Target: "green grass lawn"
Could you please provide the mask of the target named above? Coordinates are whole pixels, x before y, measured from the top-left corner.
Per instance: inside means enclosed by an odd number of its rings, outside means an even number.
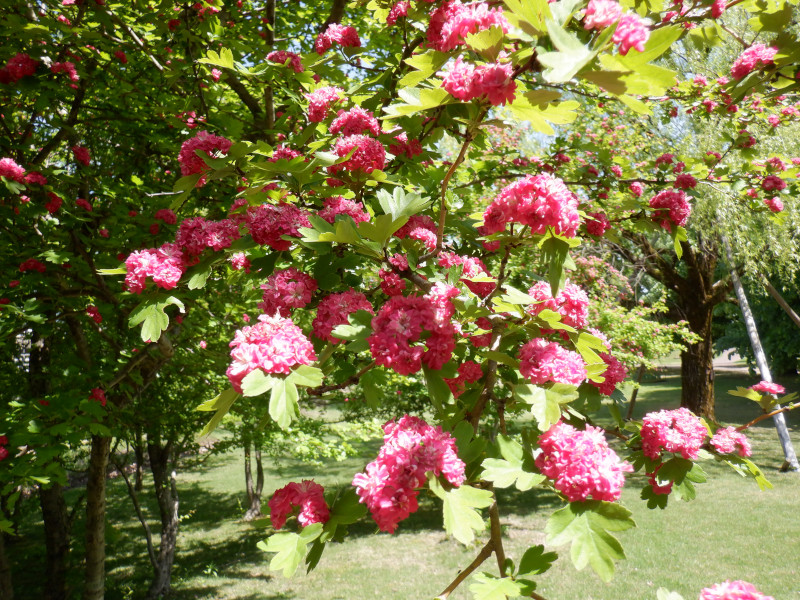
[[[796,564],[800,543],[800,520],[797,516],[797,501],[800,496],[800,475],[778,473],[783,456],[770,420],[751,429],[755,458],[775,487],[762,493],[754,483],[716,464],[704,464],[711,481],[698,486],[698,499],[689,503],[671,500],[666,510],[649,511],[638,496],[645,477],[632,477],[626,485],[621,502],[631,510],[639,527],[619,535],[630,559],[619,564],[617,577],[607,585],[590,571],[576,572],[566,554],[539,581],[539,592],[549,600],[623,600],[654,599],[660,586],[678,591],[688,600],[697,598],[701,588],[726,579],[747,579],[778,600],[800,600],[800,566]],[[243,523],[244,480],[242,456],[236,453],[213,457],[201,467],[179,474],[182,522],[173,580],[174,598],[261,600],[286,599],[392,599],[433,598],[476,555],[478,546],[465,548],[443,534],[439,505],[426,497],[418,513],[402,523],[396,535],[378,534],[371,521],[358,524],[344,543],[329,545],[318,568],[309,575],[300,573],[290,580],[269,572],[267,557],[255,547],[265,535],[264,524]],[[132,511],[123,482],[114,479],[109,488],[108,599],[142,597],[150,571],[140,526]],[[507,553],[516,560],[529,545],[543,542],[544,514],[559,503],[554,495],[539,490],[524,494],[501,491],[501,515],[508,532]],[[311,477],[325,485],[343,485],[374,456],[378,442],[363,445],[363,455],[319,468],[287,459],[268,464],[265,496],[291,480]],[[19,598],[40,598],[38,567],[42,559],[40,524],[32,522],[25,538],[11,547],[12,556],[23,557],[28,569],[18,564],[14,574],[18,583],[24,583]],[[718,418],[725,423],[740,424],[757,415],[757,407],[742,399],[726,396],[725,390],[754,383],[754,378],[718,377]],[[677,375],[667,375],[660,381],[643,385],[636,414],[677,406],[680,392]],[[789,415],[794,445],[800,452],[800,414]],[[466,582],[451,598],[470,599]],[[484,568],[495,573],[495,562],[486,561]],[[77,567],[72,574],[77,582],[82,574]],[[149,503],[149,515],[155,517],[155,506]],[[796,380],[786,387],[797,389],[800,385]]]

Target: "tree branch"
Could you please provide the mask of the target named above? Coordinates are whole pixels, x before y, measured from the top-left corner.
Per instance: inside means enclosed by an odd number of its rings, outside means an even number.
[[[454,580],[437,596],[435,600],[446,600],[452,592],[486,560],[490,557],[494,549],[492,540],[486,543],[473,561],[464,570],[460,571]]]

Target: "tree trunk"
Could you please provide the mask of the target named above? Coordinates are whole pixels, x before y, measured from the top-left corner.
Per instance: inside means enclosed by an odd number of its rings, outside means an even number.
[[[40,489],[40,502],[44,524],[46,555],[44,600],[66,600],[66,561],[69,548],[69,522],[66,505],[63,495],[63,489],[60,484],[55,483],[49,487]]]
[[[704,305],[688,312],[690,330],[702,337],[702,341],[689,345],[681,355],[681,375],[682,381],[681,406],[687,408],[696,414],[715,421],[715,405],[713,360],[714,354],[712,335],[711,331],[713,306]]]
[[[628,410],[626,416],[626,420],[630,420],[632,419],[635,406],[642,380],[645,370],[645,365],[641,364],[637,371],[636,386],[633,390],[629,402]]]
[[[105,508],[107,469],[111,441],[111,437],[92,436],[92,444],[89,465],[87,488],[86,527],[86,543],[85,558],[86,568],[85,585],[82,596],[83,600],[102,600],[104,596],[105,584]]]
[[[143,487],[143,472],[145,459],[144,444],[142,438],[141,428],[137,427],[135,434],[134,450],[135,456],[135,477],[134,490],[138,492],[142,491]]]
[[[174,561],[179,523],[179,503],[175,479],[176,475],[174,470],[170,471],[172,446],[171,441],[164,446],[148,441],[148,452],[151,471],[153,475],[156,496],[160,513],[161,527],[159,551],[153,579],[147,595],[148,599],[160,598],[168,594],[170,590],[171,578],[171,571]]]
[[[12,575],[9,561],[5,549],[5,542],[6,534],[0,531],[0,599],[5,600],[13,600],[14,594],[12,583]]]
[[[260,450],[256,450],[257,474],[257,481],[254,487],[252,471],[252,456],[251,452],[252,446],[251,441],[249,437],[245,437],[243,443],[246,490],[248,501],[248,509],[244,516],[244,521],[251,521],[261,517],[261,491],[263,487],[263,469],[261,463],[261,455]]]

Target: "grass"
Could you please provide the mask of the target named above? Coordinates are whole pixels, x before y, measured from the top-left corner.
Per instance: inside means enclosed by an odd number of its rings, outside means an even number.
[[[795,518],[797,499],[800,495],[800,475],[778,473],[783,456],[770,420],[751,429],[755,458],[775,487],[765,492],[719,464],[704,465],[711,480],[698,486],[698,499],[689,503],[672,500],[664,511],[649,511],[638,497],[646,478],[633,476],[626,485],[621,501],[632,511],[639,527],[619,535],[629,559],[620,563],[616,579],[606,585],[590,571],[576,572],[569,560],[568,550],[539,581],[539,592],[549,600],[623,600],[654,599],[660,586],[680,592],[688,600],[696,598],[701,588],[726,579],[747,579],[778,600],[800,600],[800,581],[794,561],[800,547],[800,519]],[[173,580],[175,600],[386,599],[432,598],[476,555],[478,546],[467,549],[446,537],[441,527],[441,508],[425,497],[418,513],[401,525],[396,535],[376,534],[372,522],[358,523],[345,543],[329,545],[318,568],[308,575],[300,573],[290,580],[269,572],[266,557],[255,546],[266,534],[263,523],[250,524],[241,521],[244,481],[241,455],[234,453],[212,457],[202,467],[179,474],[182,522]],[[112,480],[109,489],[108,600],[142,597],[150,571],[140,527],[134,516],[122,481]],[[500,495],[502,522],[507,526],[507,554],[516,559],[530,545],[543,542],[544,514],[559,502],[554,495],[540,490],[523,494],[503,490]],[[363,444],[361,456],[322,467],[311,467],[288,458],[267,465],[266,495],[293,479],[312,477],[325,485],[343,485],[374,456],[378,443]],[[9,548],[12,559],[19,556],[14,573],[19,599],[40,598],[41,529],[33,506],[25,537]],[[756,406],[726,395],[724,391],[756,380],[725,375],[717,378],[718,419],[729,424],[744,423],[758,413]],[[668,373],[661,381],[643,385],[636,414],[677,406],[680,390],[677,375]],[[800,451],[800,415],[788,415],[794,446]],[[468,582],[450,597],[456,600],[469,599]],[[77,589],[81,574],[78,565],[70,572]],[[497,565],[487,561],[483,568],[494,573]],[[151,518],[157,514],[152,502],[147,507]],[[800,388],[796,380],[788,388]]]

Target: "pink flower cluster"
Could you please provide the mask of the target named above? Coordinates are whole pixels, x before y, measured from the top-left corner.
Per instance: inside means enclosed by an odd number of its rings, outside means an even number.
[[[740,580],[728,581],[716,584],[710,588],[704,588],[701,592],[699,600],[774,600],[773,597],[764,595],[751,583]]]
[[[574,385],[579,385],[586,379],[587,373],[584,362],[579,354],[566,349],[554,342],[548,342],[544,339],[538,338],[528,342],[520,349],[518,357],[520,361],[520,372],[534,384],[541,384],[552,382]]]
[[[529,175],[503,188],[484,213],[484,233],[487,235],[505,230],[506,223],[515,222],[530,226],[532,235],[545,234],[550,226],[556,234],[568,237],[575,237],[580,221],[578,210],[578,199],[566,186],[561,179],[547,173],[536,175]]]
[[[373,357],[378,365],[387,367],[402,375],[408,375],[420,371],[423,363],[431,369],[438,370],[451,358],[455,345],[454,336],[455,331],[450,319],[455,310],[448,298],[430,296],[393,296],[381,308],[371,323],[373,332],[367,339]],[[427,331],[429,334],[423,345],[417,344]]]
[[[545,281],[539,281],[529,289],[528,293],[536,302],[528,306],[527,310],[530,314],[537,315],[543,310],[548,309],[559,313],[562,323],[575,328],[582,328],[586,326],[589,314],[589,298],[585,291],[575,284],[567,283],[555,298],[552,297],[552,290],[550,284]]]
[[[777,213],[781,212],[784,208],[783,202],[777,196],[772,198],[764,199],[764,204],[768,207],[771,212]]]
[[[337,116],[332,122],[329,129],[329,133],[333,135],[341,134],[344,136],[349,136],[366,133],[370,133],[374,136],[378,136],[382,128],[371,111],[366,110],[358,106],[355,106],[347,111],[339,110]]]
[[[349,216],[357,223],[369,221],[370,217],[361,203],[339,196],[325,198],[323,208],[318,212],[318,216],[329,223],[333,224],[337,215],[345,215]]]
[[[614,43],[618,45],[620,54],[626,55],[632,47],[642,53],[650,34],[647,22],[634,13],[623,13],[623,8],[615,0],[590,0],[585,11],[584,22],[584,28],[589,30],[594,29],[601,30],[617,23],[612,39]]]
[[[763,394],[774,394],[776,395],[785,394],[785,389],[782,385],[775,383],[764,381],[762,381],[750,387],[750,389]]]
[[[105,407],[107,402],[107,400],[103,389],[99,388],[92,388],[88,397],[88,399],[98,402]]]
[[[61,72],[65,72],[73,83],[79,81],[80,79],[76,69],[75,64],[70,61],[66,61],[62,62],[55,62],[51,65],[50,69],[52,73],[57,74]]]
[[[466,389],[466,385],[470,383],[477,383],[483,376],[483,372],[480,364],[474,361],[466,361],[458,367],[458,376],[455,378],[446,378],[445,381],[452,393],[456,398],[463,394]]]
[[[427,33],[428,46],[443,52],[448,52],[465,43],[468,35],[481,32],[494,26],[500,28],[504,33],[508,32],[509,26],[508,22],[504,16],[502,8],[489,8],[488,3],[480,2],[463,4],[458,0],[446,1],[441,7],[431,12],[430,23]]]
[[[490,294],[497,285],[493,282],[476,282],[470,281],[470,278],[482,276],[489,276],[488,270],[483,262],[480,258],[467,256],[463,256],[450,252],[441,252],[437,259],[439,266],[447,269],[458,266],[462,266],[462,277],[460,281],[477,296],[484,298]]]
[[[90,152],[84,147],[76,145],[71,147],[73,155],[77,161],[85,166],[90,166],[91,162]]]
[[[45,207],[50,214],[55,214],[59,210],[63,203],[63,199],[55,193],[51,192],[46,192],[49,200]]]
[[[7,157],[0,159],[0,176],[4,177],[7,179],[21,183],[25,182],[25,169],[18,164],[12,159]]]
[[[266,245],[278,251],[284,251],[290,248],[291,242],[281,238],[285,236],[300,237],[299,228],[304,227],[311,227],[305,212],[293,205],[282,202],[277,205],[263,204],[259,206],[248,208],[245,218],[246,225],[254,241],[261,245]]]
[[[177,222],[177,217],[174,212],[170,209],[164,208],[165,209],[160,209],[154,214],[154,219],[163,221],[166,225],[175,225]]]
[[[607,365],[606,370],[601,374],[604,378],[604,382],[600,383],[592,381],[588,382],[597,388],[601,394],[609,396],[613,393],[617,385],[627,378],[628,371],[624,364],[611,354],[607,352],[603,352],[598,354]]]
[[[19,265],[19,272],[23,273],[29,271],[36,271],[43,274],[46,270],[46,265],[34,258],[28,258]]]
[[[316,523],[326,523],[330,517],[329,508],[324,498],[324,487],[312,480],[304,480],[300,483],[292,482],[275,491],[268,503],[270,508],[270,519],[275,529],[281,529],[285,524],[287,518],[292,512],[295,507],[299,507],[298,522],[304,527]]]
[[[750,73],[759,65],[767,66],[773,63],[774,57],[778,51],[778,47],[769,47],[761,43],[757,43],[744,50],[734,62],[731,68],[731,75],[736,79],[741,79]]]
[[[418,509],[417,489],[425,485],[427,472],[433,472],[435,476],[443,475],[453,486],[459,487],[465,481],[465,464],[458,457],[455,441],[448,432],[443,432],[440,426],[433,427],[418,417],[406,415],[396,422],[390,421],[384,427],[384,442],[376,459],[367,465],[364,473],[355,474],[352,482],[362,503],[366,504],[381,531],[394,533],[399,523]]]
[[[587,218],[584,222],[588,233],[601,238],[607,230],[612,226],[607,216],[604,213],[594,212],[592,213],[587,213]]]
[[[731,454],[736,453],[740,456],[745,458],[751,456],[751,446],[746,436],[732,427],[718,428],[711,440],[711,444],[720,454]]]
[[[376,170],[381,170],[385,167],[386,155],[384,147],[378,140],[364,135],[352,135],[338,139],[334,147],[334,153],[341,158],[345,157],[352,153],[349,159],[341,163],[331,165],[328,169],[332,175],[344,170],[355,173],[369,174]]]
[[[176,243],[182,247],[187,257],[193,258],[198,256],[207,248],[211,248],[215,251],[219,251],[230,246],[233,241],[240,238],[239,225],[235,220],[225,219],[218,221],[209,221],[200,216],[182,220],[176,235]]]
[[[86,309],[86,314],[89,316],[98,324],[102,322],[103,318],[99,311],[97,307],[93,305],[89,305]]]
[[[245,376],[256,369],[260,369],[265,373],[289,374],[295,365],[308,365],[317,359],[312,344],[299,328],[291,320],[278,316],[260,315],[258,323],[252,326],[246,326],[236,332],[234,339],[230,344],[232,361],[226,373],[234,389],[238,392],[242,392],[241,384]]]
[[[139,294],[143,292],[146,286],[146,281],[149,276],[157,286],[168,290],[175,287],[183,274],[185,267],[182,250],[178,244],[172,243],[167,243],[156,249],[147,249],[139,251],[135,251],[128,256],[125,262],[127,272],[125,280],[125,286],[127,290],[135,294]]]
[[[363,293],[351,289],[344,292],[331,294],[322,299],[318,306],[316,316],[312,323],[313,333],[319,338],[337,345],[343,341],[331,334],[338,325],[347,324],[349,315],[359,310],[365,310],[374,314],[373,307]]]
[[[426,215],[412,215],[406,224],[395,232],[395,237],[402,239],[407,237],[422,242],[428,251],[435,249],[437,240],[437,228],[436,224],[432,218]]]
[[[197,151],[201,151],[209,157],[214,157],[218,153],[222,155],[226,155],[232,145],[231,141],[221,136],[211,134],[206,131],[200,131],[196,136],[183,142],[178,158],[181,168],[181,174],[185,176],[198,173],[203,173],[209,170],[209,168],[201,157],[196,154]],[[204,176],[197,184],[202,185],[205,180]]]
[[[0,69],[0,84],[14,84],[24,77],[29,76],[34,74],[37,68],[38,62],[25,53],[18,53],[11,58],[5,66]]]
[[[411,159],[417,156],[423,152],[422,144],[416,138],[409,141],[406,133],[403,132],[394,137],[397,143],[390,144],[389,151],[396,156],[404,156]]]
[[[658,223],[670,233],[673,225],[682,226],[686,224],[691,213],[691,209],[686,194],[682,190],[668,189],[660,192],[650,199],[649,203],[650,207],[656,209],[653,214],[653,220]]]
[[[661,456],[662,451],[678,453],[685,459],[696,459],[708,432],[699,418],[684,407],[670,411],[664,410],[647,414],[644,418],[641,433],[643,452],[648,458],[657,459]]]
[[[469,63],[463,61],[460,55],[446,72],[442,86],[453,97],[465,102],[478,98],[486,99],[494,106],[503,105],[514,101],[516,86],[516,82],[512,79],[513,67],[510,62],[504,63],[498,60],[498,62],[477,67]]]
[[[308,118],[309,122],[320,122],[326,119],[329,112],[331,105],[342,100],[344,93],[344,89],[329,86],[320,88],[303,96],[309,101]]]
[[[782,190],[787,187],[787,183],[780,177],[776,175],[767,175],[763,180],[761,186],[765,191]]]
[[[553,480],[555,489],[563,493],[569,502],[580,502],[590,498],[602,501],[618,501],[625,482],[624,473],[633,472],[633,467],[628,462],[620,460],[618,456],[608,445],[602,429],[587,425],[585,430],[581,431],[564,422],[557,422],[539,438],[539,444],[542,451],[535,459],[536,466],[544,475]]]
[[[9,442],[7,436],[3,435],[0,438],[0,461],[5,460],[10,454],[6,447]]]
[[[334,42],[344,47],[361,47],[361,42],[357,32],[352,26],[344,26],[338,23],[331,23],[323,33],[319,34],[315,42],[315,51],[320,55],[324,54],[331,46]]]
[[[406,17],[408,13],[409,5],[409,1],[401,0],[393,5],[386,19],[386,23],[389,25],[395,25],[400,17]]]
[[[316,280],[292,267],[286,269],[275,271],[268,277],[266,282],[260,286],[263,291],[262,301],[257,306],[265,313],[271,315],[278,313],[284,317],[289,317],[293,308],[303,308],[311,301],[311,297],[318,287]]]
[[[619,20],[622,16],[623,10],[620,4],[614,0],[590,0],[585,11],[583,24],[585,29],[589,30],[594,29],[605,29]]]
[[[277,50],[269,53],[266,58],[272,62],[287,66],[297,73],[300,73],[304,70],[300,56],[293,52],[282,50]]]

